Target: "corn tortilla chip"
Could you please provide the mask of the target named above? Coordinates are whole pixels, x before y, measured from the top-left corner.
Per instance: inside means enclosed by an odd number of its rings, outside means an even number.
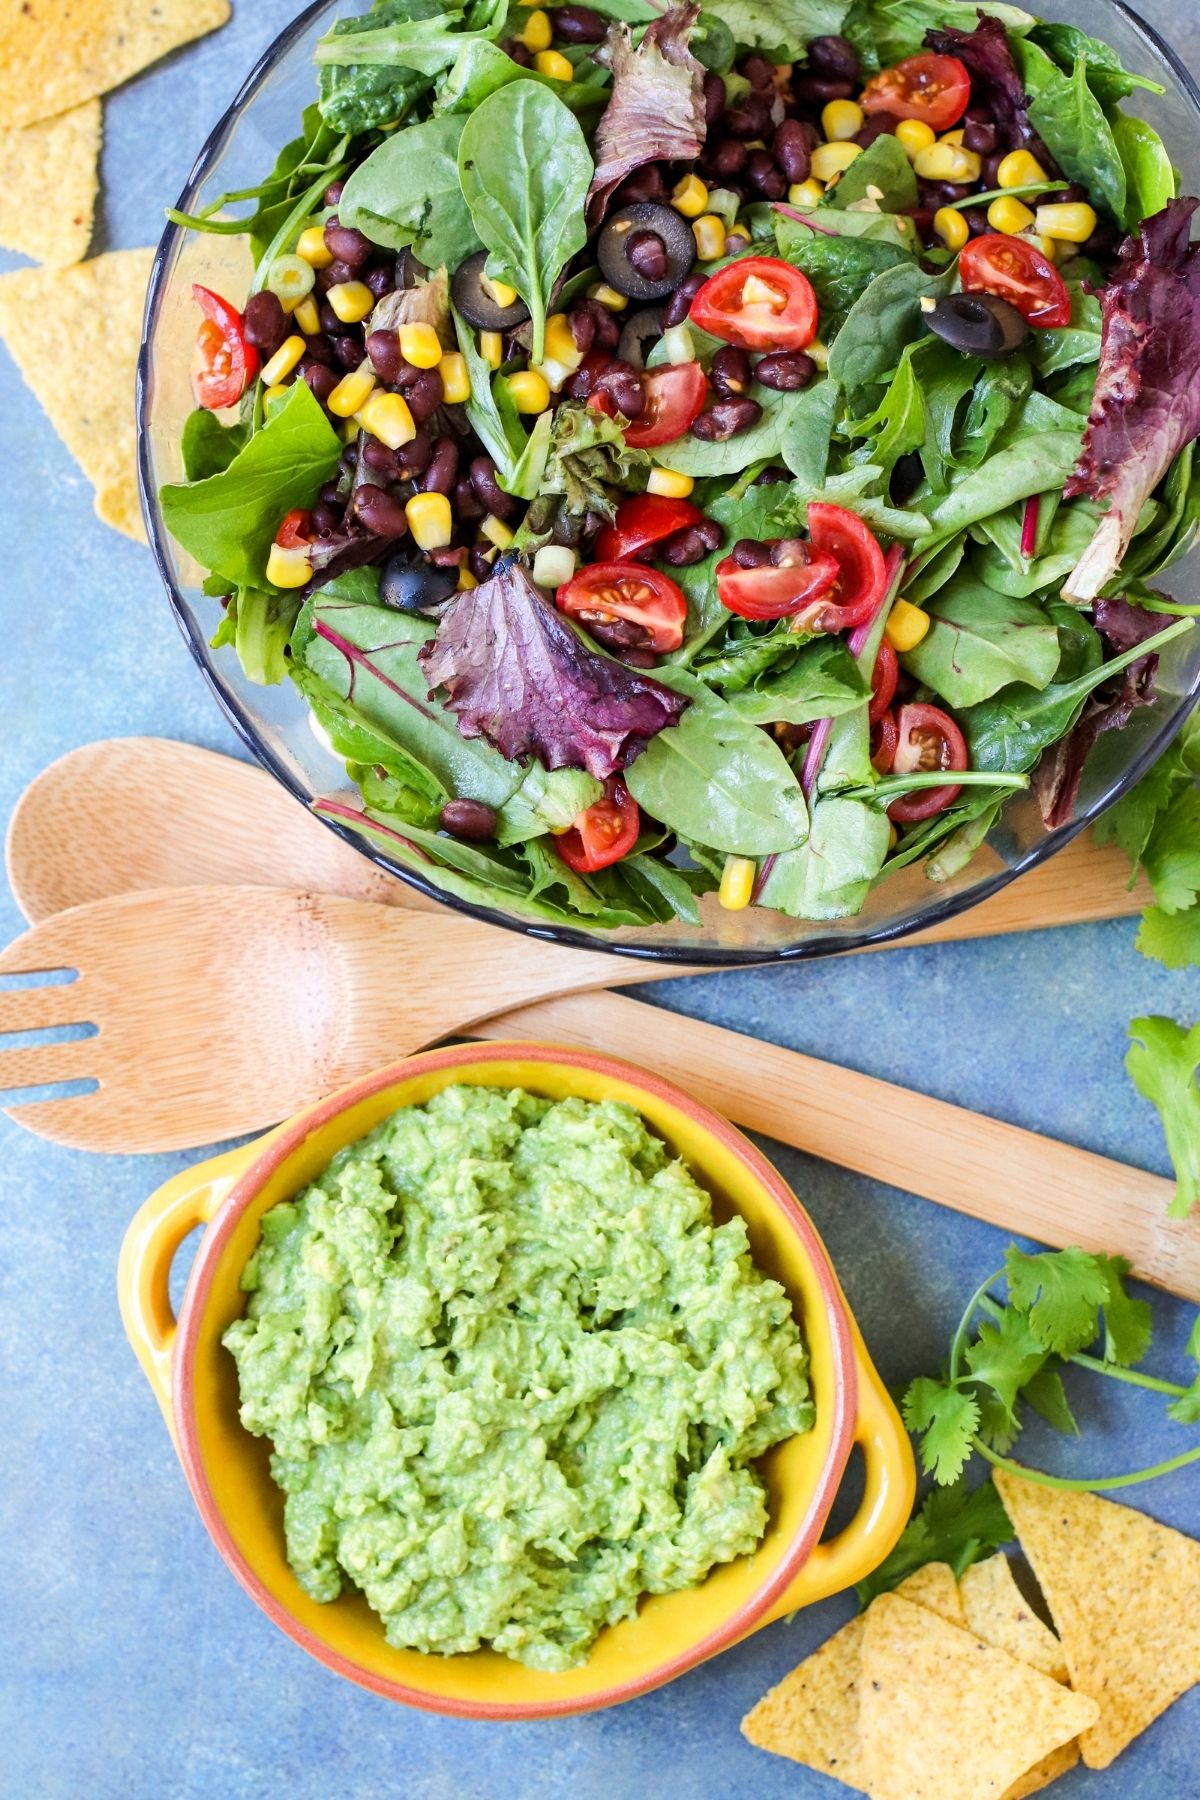
[[[996,1484],[1043,1591],[1061,1637],[1073,1688],[1099,1702],[1100,1721],[1081,1736],[1082,1758],[1089,1767],[1106,1768],[1124,1747],[1200,1679],[1200,1543],[1139,1513],[1090,1494],[1059,1491],[997,1471]]]
[[[145,295],[154,253],[147,249],[113,252],[65,270],[28,267],[0,277],[0,333],[26,381],[96,491],[97,515],[132,536],[144,539],[138,508],[134,410],[134,385]],[[72,380],[64,371],[63,344],[93,346]]]
[[[15,127],[50,118],[115,88],[174,49],[224,24],[230,15],[228,0],[0,0],[0,126]]]
[[[101,105],[95,98],[53,119],[22,128],[0,130],[0,244],[47,264],[67,266],[84,258],[92,238],[101,136]]]
[[[1047,1787],[1074,1768],[1080,1760],[1079,1739],[1073,1739],[1052,1752],[1038,1763],[1023,1777],[1004,1792],[1000,1800],[1023,1800]]]
[[[1033,1611],[1017,1586],[1008,1557],[1002,1552],[966,1569],[959,1582],[966,1627],[990,1646],[1002,1649],[1060,1683],[1069,1680],[1066,1661],[1061,1642]]]
[[[863,1623],[860,1723],[861,1771],[871,1800],[981,1800],[981,1796],[1002,1794],[1051,1752],[1078,1735],[1099,1716],[1094,1702],[1065,1688],[1022,1663],[893,1593],[877,1599]]]
[[[858,1739],[859,1684],[864,1616],[854,1618],[771,1691],[748,1713],[740,1728],[753,1745],[833,1776],[848,1786],[865,1792],[860,1770]],[[897,1591],[954,1623],[961,1623],[962,1611],[954,1576],[947,1564],[929,1564],[908,1577]]]

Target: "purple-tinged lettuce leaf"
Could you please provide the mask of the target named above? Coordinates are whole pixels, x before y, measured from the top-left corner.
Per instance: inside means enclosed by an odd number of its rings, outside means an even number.
[[[1079,463],[1065,490],[1067,499],[1083,496],[1109,503],[1109,510],[1063,591],[1066,598],[1080,605],[1094,600],[1114,578],[1134,536],[1141,510],[1180,452],[1200,434],[1200,247],[1191,243],[1191,223],[1200,201],[1192,198],[1175,201],[1146,222],[1122,247],[1118,266],[1101,294],[1102,350],[1094,399]]]
[[[654,161],[690,161],[700,154],[706,135],[703,92],[703,68],[689,48],[689,37],[701,10],[696,4],[674,6],[648,26],[636,51],[627,24],[613,24],[604,45],[595,52],[595,59],[610,68],[613,78],[612,93],[597,128],[595,140],[595,171],[589,191],[586,210],[589,229],[597,227],[615,187],[634,170]]]
[[[441,686],[464,738],[483,738],[509,760],[534,755],[549,769],[580,767],[602,780],[628,765],[657,733],[676,722],[688,703],[682,695],[589,649],[562,616],[541,595],[517,560],[508,558],[480,587],[463,593],[443,616],[435,637],[419,656],[432,691]]]
[[[1053,161],[1029,120],[1027,93],[1003,22],[980,9],[977,28],[970,32],[951,26],[929,28],[924,39],[927,46],[938,54],[955,57],[965,65],[972,79],[972,104],[985,112],[997,126],[1001,145],[1029,147],[1049,173],[1053,171]]]

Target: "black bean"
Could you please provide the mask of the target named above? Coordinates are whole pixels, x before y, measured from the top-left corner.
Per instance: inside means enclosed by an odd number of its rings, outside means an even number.
[[[452,510],[456,518],[465,522],[471,522],[483,518],[486,514],[486,509],[479,499],[469,478],[465,476],[456,481],[453,493]]]
[[[288,334],[288,320],[281,303],[276,295],[267,289],[251,296],[247,302],[243,318],[243,328],[247,341],[262,353],[264,360],[269,359],[280,346]]]
[[[794,119],[785,119],[776,131],[773,145],[775,157],[781,166],[790,183],[799,183],[808,179],[811,171],[811,153],[814,146],[811,140],[817,135],[814,128]]]
[[[692,272],[681,282],[664,304],[663,311],[663,325],[667,328],[680,324],[687,318],[693,300],[707,279],[706,275],[700,272]]]
[[[776,540],[770,545],[769,558],[772,565],[780,567],[793,567],[803,565],[808,559],[808,546],[803,539],[794,537]]]
[[[715,521],[704,519],[694,526],[686,528],[674,534],[659,547],[658,558],[670,566],[681,567],[689,566],[701,561],[721,544],[723,537],[722,529]]]
[[[617,410],[628,420],[638,419],[645,409],[645,400],[639,372],[629,364],[615,357],[609,363],[595,384],[594,390],[608,395]]]
[[[495,462],[489,456],[478,456],[472,462],[469,469],[469,479],[475,494],[488,513],[502,520],[508,518],[515,509],[515,500],[498,485]]]
[[[510,39],[503,41],[501,47],[514,62],[523,67],[529,68],[533,66],[533,53],[519,40]]]
[[[727,234],[725,242],[725,251],[727,256],[734,256],[749,248],[752,240],[748,233],[739,227]]]
[[[625,205],[645,202],[665,203],[667,199],[666,183],[661,168],[654,162],[635,171],[623,181],[614,193],[608,210],[615,211]]]
[[[450,494],[456,483],[459,460],[459,449],[455,440],[448,436],[440,436],[433,447],[432,455],[421,481],[422,491]]]
[[[340,203],[344,190],[345,185],[344,181],[339,179],[330,184],[324,192],[324,204],[329,207],[336,207]]]
[[[894,134],[899,120],[896,116],[886,112],[877,112],[868,116],[853,141],[865,149],[869,148],[883,135]]]
[[[815,108],[822,108],[832,100],[851,98],[854,93],[857,82],[816,75],[801,74],[793,78],[793,92],[797,104]]]
[[[756,540],[743,538],[737,541],[733,547],[731,554],[734,561],[739,567],[749,569],[767,565],[771,560],[768,546]]]
[[[418,369],[409,364],[404,363],[397,377],[395,384],[403,393],[415,424],[422,424],[429,419],[442,403],[445,389],[438,368]]]
[[[344,495],[337,482],[328,482],[320,489],[319,500],[322,505],[333,507],[340,505],[344,499]]]
[[[962,210],[964,219],[972,236],[981,236],[991,234],[993,229],[986,209],[981,207],[971,207]]]
[[[727,344],[715,354],[711,362],[709,374],[711,383],[716,393],[723,398],[736,397],[746,393],[751,383],[752,376],[749,357],[743,349]]]
[[[789,471],[777,465],[768,465],[755,479],[753,485],[770,485],[790,481],[792,477]]]
[[[432,444],[428,433],[422,428],[418,428],[410,439],[395,452],[401,480],[417,480],[423,475],[429,464],[432,456]]]
[[[802,351],[785,352],[779,351],[763,356],[754,368],[754,378],[764,386],[775,391],[791,392],[806,388],[816,376],[817,368],[812,358]]]
[[[763,96],[751,93],[725,114],[724,121],[727,131],[740,138],[757,138],[764,135],[770,124],[770,102]]]
[[[605,648],[619,654],[640,649],[648,643],[648,634],[645,628],[633,621],[617,618],[602,618],[588,617],[581,621],[590,635]]]
[[[722,77],[710,71],[705,74],[703,85],[704,108],[706,125],[710,128],[716,123],[725,109],[726,99],[726,85]]]
[[[766,58],[758,54],[753,53],[746,56],[741,63],[740,71],[754,89],[773,89],[776,65]]]
[[[642,647],[633,647],[621,652],[621,660],[628,666],[642,670],[651,670],[659,666],[659,658],[653,651]]]
[[[667,273],[669,265],[666,248],[662,240],[651,230],[634,231],[627,240],[626,249],[627,260],[636,272],[651,281],[661,281]]]
[[[319,292],[323,294],[328,292],[332,287],[345,284],[356,279],[354,269],[342,259],[336,259],[316,274],[316,285]]]
[[[307,337],[305,354],[308,361],[320,363],[329,368],[337,367],[335,353],[330,338],[321,332]]]
[[[424,552],[426,559],[433,568],[447,570],[460,568],[468,559],[468,551],[466,546],[439,546]]]
[[[749,152],[741,140],[731,137],[716,140],[708,149],[705,158],[708,169],[716,176],[724,178],[736,175],[745,165]]]
[[[1109,222],[1101,220],[1092,236],[1080,248],[1080,254],[1094,260],[1110,256],[1115,249],[1117,236],[1115,229]]]
[[[859,58],[854,46],[845,38],[837,35],[828,35],[812,39],[808,46],[808,67],[816,74],[854,83],[859,81],[861,74]]]
[[[343,332],[332,339],[333,352],[339,365],[346,370],[357,369],[363,360],[363,344],[358,336]]]
[[[331,368],[305,357],[301,362],[298,371],[300,378],[306,382],[315,398],[324,404],[338,385],[339,377]]]
[[[362,277],[365,284],[377,300],[392,292],[396,288],[395,269],[394,265],[380,265],[367,270]]]
[[[339,530],[343,521],[343,511],[341,507],[320,502],[312,510],[313,525],[318,535],[330,536]]]
[[[568,316],[568,322],[576,347],[585,352],[594,349],[604,351],[614,349],[619,341],[620,328],[614,316],[597,300],[589,298],[575,304]]]
[[[366,353],[378,377],[386,384],[394,385],[404,362],[400,349],[399,334],[393,330],[377,330],[368,334],[365,345]]]
[[[963,127],[963,148],[981,156],[990,156],[995,152],[997,145],[997,133],[995,125],[991,122],[968,115]]]
[[[998,151],[984,158],[982,169],[982,178],[984,191],[994,191],[999,185],[999,171],[1005,153]]]
[[[327,334],[334,335],[342,331],[342,322],[332,307],[324,300],[320,300],[318,307],[319,322],[321,331]]]
[[[360,439],[360,453],[363,464],[383,479],[385,483],[399,480],[399,470],[396,453],[380,440],[368,434],[363,434]]]
[[[918,180],[918,190],[921,203],[937,209],[967,197],[972,190],[969,185],[934,181]]]
[[[746,164],[746,176],[751,185],[766,198],[772,200],[782,199],[787,190],[788,184],[786,176],[776,163],[771,153],[764,149],[751,151]]]
[[[449,801],[441,808],[440,821],[442,829],[453,836],[470,841],[485,841],[494,837],[497,826],[497,814],[491,806],[478,800],[464,798]]]
[[[354,512],[368,532],[375,536],[393,538],[404,535],[408,528],[404,505],[383,488],[372,483],[364,483],[355,491]]]
[[[748,398],[719,399],[708,411],[701,414],[694,422],[691,428],[692,434],[703,441],[725,441],[754,425],[762,417],[762,406]]]
[[[468,551],[467,560],[467,566],[470,572],[478,582],[486,581],[493,572],[489,554],[481,546],[474,546]]]
[[[355,228],[343,226],[336,220],[330,220],[324,228],[324,239],[326,246],[335,258],[346,264],[352,270],[358,271],[371,259],[374,247],[369,239]]]

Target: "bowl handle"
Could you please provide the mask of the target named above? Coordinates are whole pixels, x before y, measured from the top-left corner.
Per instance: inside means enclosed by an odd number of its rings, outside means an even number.
[[[833,1539],[817,1544],[798,1576],[763,1620],[768,1623],[852,1586],[880,1565],[894,1546],[909,1519],[915,1495],[915,1465],[910,1441],[895,1407],[872,1362],[856,1323],[850,1319],[858,1387],[858,1407],[853,1441],[861,1447],[865,1462],[865,1485],[862,1500],[854,1519]]]
[[[177,1324],[168,1292],[171,1264],[182,1242],[196,1225],[209,1223],[247,1161],[241,1148],[180,1173],[156,1191],[138,1210],[123,1239],[118,1268],[118,1298],[125,1331],[162,1411],[173,1439],[175,1435],[172,1407],[171,1357]]]

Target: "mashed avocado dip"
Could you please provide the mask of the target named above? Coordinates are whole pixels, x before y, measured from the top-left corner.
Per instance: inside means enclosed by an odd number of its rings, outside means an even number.
[[[709,1197],[628,1106],[461,1085],[399,1112],[337,1156],[312,1187],[264,1214],[261,1243],[243,1274],[247,1313],[223,1337],[238,1364],[243,1425],[273,1442],[272,1475],[285,1494],[287,1557],[311,1596],[331,1602],[348,1580],[362,1590],[394,1645],[450,1654],[488,1645],[534,1668],[556,1672],[580,1663],[601,1627],[635,1612],[640,1595],[697,1585],[713,1565],[752,1551],[767,1526],[763,1486],[750,1460],[813,1422],[805,1349],[783,1288],[754,1271],[741,1218],[714,1226]]]

